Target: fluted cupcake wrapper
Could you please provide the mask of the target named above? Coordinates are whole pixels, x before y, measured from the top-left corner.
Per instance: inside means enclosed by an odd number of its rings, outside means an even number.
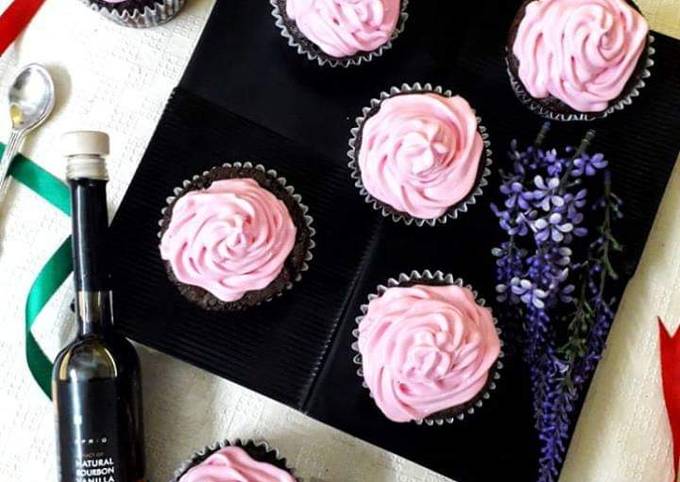
[[[506,54],[505,58],[506,68],[513,90],[518,99],[531,111],[543,117],[551,120],[567,122],[576,121],[592,121],[605,118],[616,111],[620,111],[632,104],[633,100],[640,95],[640,90],[646,86],[646,81],[651,75],[650,69],[654,64],[653,56],[656,51],[652,45],[655,40],[651,32],[648,37],[644,67],[638,75],[638,80],[626,95],[600,112],[568,113],[559,113],[554,111],[543,105],[529,94],[521,81],[513,72],[511,65],[511,56],[513,55],[510,49],[506,47]]]
[[[226,447],[233,446],[243,448],[252,457],[257,461],[268,463],[288,472],[294,477],[297,482],[304,482],[302,478],[297,477],[294,470],[288,463],[287,459],[281,455],[279,451],[271,447],[269,443],[263,440],[246,440],[236,439],[232,442],[228,440],[221,441],[205,447],[199,451],[195,452],[190,458],[183,462],[175,472],[170,482],[177,482],[193,467],[198,465],[208,458],[212,454]],[[264,456],[261,458],[255,458],[252,454],[253,451],[261,452]]]
[[[309,245],[307,248],[302,265],[294,279],[286,284],[284,289],[275,293],[273,296],[266,298],[256,304],[256,306],[282,296],[284,292],[292,289],[295,283],[300,281],[304,272],[308,271],[310,262],[313,258],[313,250],[316,245],[314,239],[316,232],[313,226],[313,219],[309,213],[309,209],[307,205],[302,202],[302,197],[296,193],[294,187],[290,185],[285,177],[279,176],[276,170],[266,168],[260,164],[254,164],[250,162],[235,162],[231,163],[225,163],[220,166],[217,166],[200,174],[195,175],[190,179],[184,180],[180,186],[173,189],[173,195],[166,198],[166,204],[161,211],[161,217],[157,224],[161,228],[157,234],[158,239],[162,239],[164,218],[167,211],[176,200],[193,189],[188,189],[192,182],[200,179],[205,176],[209,175],[211,171],[219,167],[255,169],[263,173],[268,177],[274,180],[284,188],[290,195],[301,209],[306,226],[309,231]]]
[[[446,90],[439,86],[434,86],[429,83],[422,84],[417,82],[413,84],[403,84],[399,87],[393,86],[387,91],[381,92],[378,98],[371,99],[369,105],[362,109],[362,115],[355,119],[356,126],[351,129],[350,134],[348,156],[350,160],[348,166],[351,171],[351,177],[355,180],[355,184],[364,198],[366,203],[370,205],[384,217],[389,218],[396,222],[402,222],[408,225],[414,224],[420,227],[424,225],[433,226],[457,219],[460,214],[467,212],[470,206],[476,204],[477,198],[483,194],[483,188],[488,185],[488,177],[491,173],[492,153],[488,131],[482,123],[482,119],[477,115],[478,131],[482,137],[484,148],[480,162],[480,172],[475,186],[465,199],[452,206],[441,217],[430,219],[416,218],[404,213],[389,209],[387,205],[374,197],[368,192],[363,183],[359,164],[360,140],[364,124],[374,113],[376,109],[383,101],[396,95],[412,93],[435,93],[449,98],[454,95],[451,90]]]
[[[439,285],[454,285],[467,288],[473,293],[476,302],[481,306],[486,306],[485,300],[479,297],[477,291],[460,279],[439,270],[435,271],[425,270],[421,272],[414,270],[409,274],[401,273],[395,278],[389,278],[385,284],[378,285],[375,292],[368,296],[368,302],[359,307],[362,314],[356,317],[357,326],[352,333],[354,340],[351,347],[355,354],[353,358],[354,364],[358,366],[356,373],[361,378],[363,387],[369,390],[369,394],[373,399],[373,395],[364,380],[362,358],[358,345],[359,333],[359,326],[368,311],[368,303],[381,296],[390,288],[402,286],[411,286],[417,283]],[[499,336],[501,349],[497,360],[489,371],[489,378],[487,384],[479,394],[469,402],[463,404],[461,409],[456,411],[444,410],[419,420],[412,421],[418,425],[435,426],[441,426],[464,420],[466,416],[474,415],[490,397],[492,392],[497,388],[497,383],[501,376],[504,354],[503,347],[504,345],[497,319],[493,317],[494,325]],[[458,407],[450,407],[455,410]]]
[[[129,27],[138,28],[148,28],[164,24],[176,16],[179,11],[183,8],[186,0],[156,0],[152,6],[147,6],[143,10],[137,9],[130,11],[119,12],[114,9],[110,9],[93,3],[88,0],[80,0],[93,10],[98,12],[117,24]]]
[[[289,46],[293,48],[301,55],[306,56],[309,61],[316,62],[319,66],[340,67],[347,68],[352,66],[356,66],[369,62],[375,58],[382,56],[384,52],[392,48],[393,41],[403,32],[408,17],[407,8],[409,0],[402,0],[401,5],[401,13],[394,32],[392,34],[390,40],[373,51],[367,52],[361,52],[349,57],[339,58],[335,58],[321,51],[314,51],[310,50],[300,43],[296,36],[291,32],[286,20],[284,19],[285,13],[281,11],[281,4],[285,5],[285,0],[269,0],[272,7],[272,14],[275,19],[275,24],[280,30],[282,36],[286,39]]]

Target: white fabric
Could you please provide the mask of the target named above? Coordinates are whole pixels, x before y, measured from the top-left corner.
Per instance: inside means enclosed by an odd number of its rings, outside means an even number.
[[[61,132],[74,129],[101,129],[111,133],[110,181],[109,192],[112,210],[118,206],[140,160],[172,88],[177,84],[208,16],[213,0],[190,0],[181,15],[166,26],[149,30],[124,29],[94,14],[76,0],[48,0],[26,32],[0,60],[0,140],[6,140],[9,125],[4,94],[19,67],[31,62],[45,63],[55,75],[59,100],[51,120],[30,138],[21,151],[61,178],[65,167],[57,145]],[[676,169],[640,269],[629,288],[611,336],[611,347],[597,374],[561,480],[568,482],[649,482],[669,480],[671,462],[669,439],[658,380],[655,314],[660,314],[672,323],[680,319],[680,297],[672,298],[680,289],[680,174]],[[266,398],[162,354],[140,347],[144,376],[145,413],[149,475],[154,482],[167,481],[177,465],[194,450],[225,437],[265,438],[281,450],[306,480],[373,482],[431,482],[447,480],[421,467],[351,437]],[[39,482],[56,480],[52,407],[30,377],[24,360],[23,329],[25,296],[38,271],[69,232],[69,220],[25,188],[14,186],[0,214],[0,327],[0,481]],[[38,339],[51,357],[73,336],[69,302],[70,283],[66,283],[46,309],[37,326]],[[1,10],[9,0],[0,0]]]

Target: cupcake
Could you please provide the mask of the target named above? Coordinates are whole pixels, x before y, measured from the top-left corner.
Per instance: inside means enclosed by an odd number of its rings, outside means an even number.
[[[288,44],[310,60],[315,61],[320,65],[341,66],[359,65],[381,55],[386,50],[390,48],[393,41],[403,29],[407,16],[406,10],[407,0],[295,0],[271,0],[274,16],[284,38],[288,38]]]
[[[352,176],[366,201],[385,216],[408,224],[433,225],[457,218],[459,212],[466,212],[487,183],[485,177],[490,174],[491,152],[487,133],[469,103],[463,98],[441,88],[417,84],[407,85],[381,93],[380,98],[372,100],[356,121],[357,125],[351,132],[349,156]]]
[[[650,57],[653,52],[648,24],[636,6],[628,0],[532,0],[523,4],[514,20],[509,37],[506,59],[511,83],[519,99],[533,111],[545,117],[556,120],[592,120],[605,117],[613,111],[623,109],[645,84],[644,79],[650,75],[648,68],[653,64]]]
[[[179,469],[176,471],[173,482],[202,482],[208,480],[214,482],[249,481],[266,482],[300,482],[295,476],[292,469],[288,467],[286,459],[282,457],[265,442],[242,441],[236,440],[233,444],[227,441],[208,447],[197,453]]]
[[[419,273],[415,271],[408,275],[403,274],[397,279],[390,279],[386,286],[379,286],[376,294],[369,296],[369,303],[361,308],[363,314],[357,318],[358,328],[354,333],[358,341],[352,346],[358,353],[354,362],[362,366],[359,373],[378,407],[389,420],[396,422],[414,422],[436,425],[452,422],[474,412],[488,396],[499,376],[502,343],[491,312],[471,288],[439,271]]]
[[[99,12],[111,20],[121,25],[139,28],[151,27],[163,24],[175,17],[184,5],[185,0],[81,0],[85,3],[90,6],[91,9]]]
[[[181,294],[204,309],[222,311],[245,309],[269,300],[292,287],[293,282],[299,280],[303,271],[307,270],[313,246],[312,218],[307,215],[308,209],[285,179],[259,165],[235,163],[216,167],[185,182],[168,201],[160,225],[160,254],[169,277],[178,287]]]

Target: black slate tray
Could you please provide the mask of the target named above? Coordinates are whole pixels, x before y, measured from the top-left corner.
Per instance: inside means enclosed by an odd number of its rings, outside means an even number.
[[[456,222],[434,228],[405,227],[382,219],[361,200],[349,177],[345,153],[353,119],[370,98],[393,85],[416,81],[436,83],[464,95],[479,112],[490,132],[496,168],[508,163],[504,154],[512,137],[530,143],[543,122],[520,105],[510,89],[503,63],[504,38],[518,3],[512,0],[481,0],[474,2],[412,1],[406,31],[384,57],[364,66],[347,70],[319,68],[288,47],[275,27],[267,1],[219,0],[181,83],[172,96],[111,228],[118,256],[115,264],[117,324],[125,335],[249,387],[331,425],[415,461],[462,482],[485,481],[510,477],[514,480],[534,480],[539,450],[533,429],[528,380],[512,339],[509,344],[506,365],[497,391],[477,414],[451,426],[434,428],[391,423],[379,413],[357,377],[350,346],[358,308],[378,284],[395,275],[415,269],[442,269],[464,279],[492,302],[494,261],[489,252],[501,235],[488,206],[498,188],[495,173],[484,197]],[[219,314],[202,311],[184,300],[166,278],[157,250],[157,223],[166,198],[184,179],[220,163],[237,160],[259,162],[278,170],[300,191],[315,220],[317,248],[310,269],[296,289],[273,302],[239,314]],[[605,152],[612,167],[614,188],[625,199],[627,216],[620,234],[627,248],[620,269],[625,281],[633,274],[678,152],[680,130],[680,42],[656,34],[657,63],[647,86],[632,107],[594,124],[554,125],[547,143],[577,143],[589,126],[598,130],[593,149]]]

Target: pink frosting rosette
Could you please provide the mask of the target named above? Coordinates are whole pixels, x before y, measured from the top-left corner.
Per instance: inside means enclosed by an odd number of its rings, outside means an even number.
[[[456,414],[479,398],[493,377],[492,370],[501,355],[501,344],[491,312],[476,301],[474,293],[462,284],[433,285],[424,280],[423,284],[387,287],[378,297],[372,298],[359,321],[356,347],[361,355],[362,375],[377,405],[387,418],[396,422],[421,421],[430,417],[450,417],[445,414],[451,408]],[[435,276],[444,279],[438,271]]]
[[[350,166],[356,171],[353,175],[358,181],[357,186],[376,202],[374,206],[396,220],[405,219],[408,224],[414,220],[419,225],[426,223],[431,225],[457,217],[458,211],[465,211],[486,184],[487,167],[490,163],[487,136],[469,103],[462,96],[455,96],[427,84],[423,87],[416,83],[414,87],[404,86],[399,90],[393,89],[389,95],[383,93],[381,100],[372,102],[372,107],[364,110],[364,117],[358,119],[358,128],[354,130],[349,154],[352,159]]]
[[[277,19],[276,23],[289,44],[311,60],[316,60],[320,65],[343,66],[357,65],[371,60],[390,47],[393,39],[400,33],[407,18],[406,7],[408,0],[269,0],[273,7],[273,16]]]
[[[264,441],[241,440],[237,439],[232,442],[228,440],[218,442],[195,453],[177,469],[172,480],[178,482],[299,482],[287,461],[279,452]]]
[[[526,5],[524,16],[519,24],[511,51],[519,63],[518,76],[525,89],[533,98],[542,99],[551,96],[558,99],[575,111],[586,113],[606,111],[612,101],[622,95],[647,45],[649,28],[643,16],[624,0],[535,0]]]
[[[290,19],[294,20],[301,33],[327,54],[337,58],[350,56],[357,53],[375,50],[389,41],[397,25],[400,13],[400,0],[286,0],[286,13]]]
[[[207,189],[190,191],[180,197],[173,206],[170,222],[161,238],[160,249],[162,259],[168,261],[176,278],[182,283],[200,287],[224,302],[236,301],[243,297],[246,292],[264,289],[280,274],[286,259],[294,247],[297,230],[284,203],[254,180],[249,178],[239,179],[235,178],[215,181]]]
[[[228,446],[216,451],[202,462],[189,469],[186,473],[179,478],[179,482],[295,482],[295,478],[288,472],[271,464],[254,460],[242,447]]]

